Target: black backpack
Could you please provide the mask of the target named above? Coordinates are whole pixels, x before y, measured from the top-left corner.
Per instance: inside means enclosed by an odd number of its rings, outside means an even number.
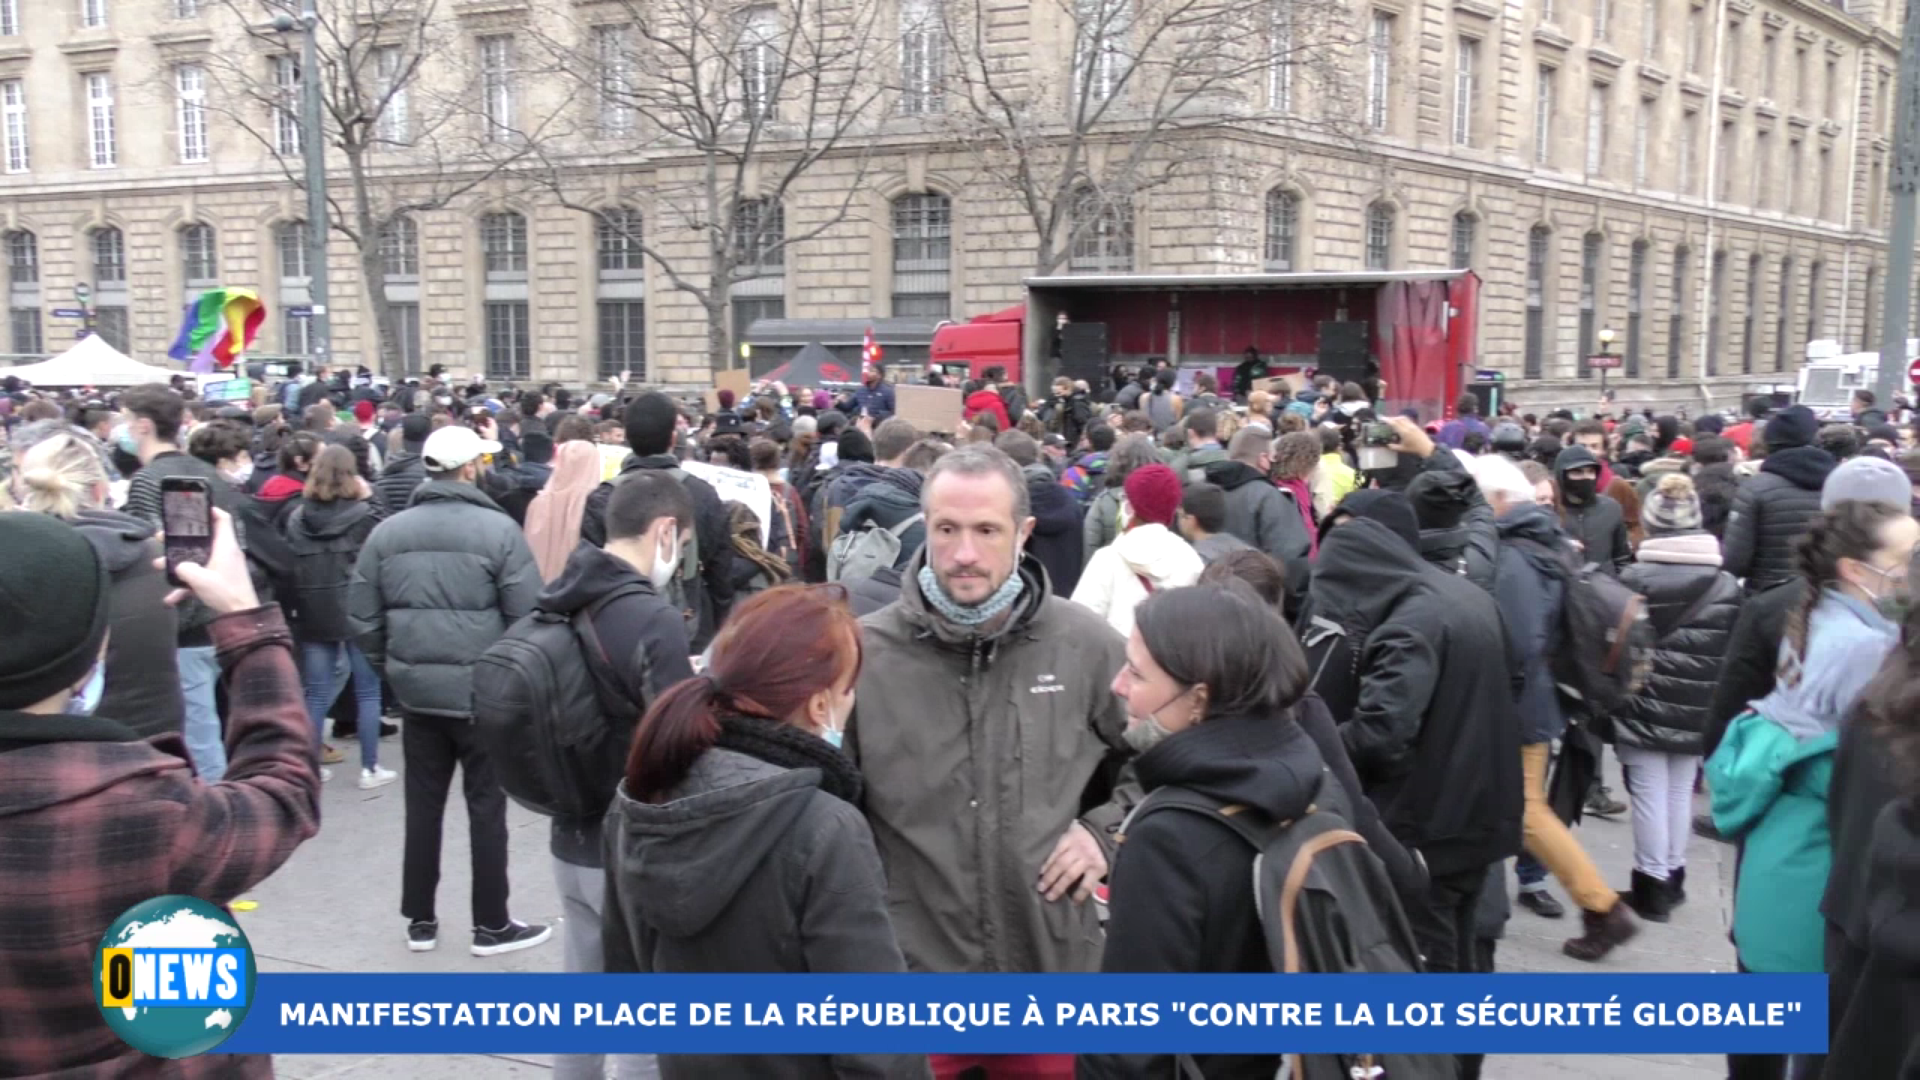
[[[622,777],[631,739],[646,703],[630,701],[593,627],[593,617],[613,600],[647,590],[630,583],[603,596],[572,616],[537,610],[517,622],[479,657],[472,672],[475,732],[491,758],[501,786],[516,802],[540,814],[557,817],[596,817],[606,810]],[[645,665],[645,650],[637,650],[630,663]]]
[[[1596,715],[1615,713],[1644,686],[1653,665],[1655,636],[1644,597],[1592,563],[1583,564],[1570,547],[1550,548],[1531,541],[1517,538],[1507,542],[1519,544],[1531,563],[1558,578],[1564,589],[1559,622],[1560,642],[1551,652],[1550,669],[1561,693]]]
[[[1254,900],[1275,972],[1285,974],[1412,974],[1422,972],[1419,948],[1384,865],[1350,823],[1353,816],[1343,789],[1323,767],[1313,801],[1300,818],[1276,822],[1250,807],[1225,804],[1187,788],[1157,788],[1130,813],[1121,834],[1145,815],[1164,809],[1200,814],[1229,828],[1256,851],[1253,873]],[[1286,1054],[1285,1074],[1293,1080],[1339,1080],[1375,1076],[1396,1080],[1446,1080],[1456,1075],[1452,1054]],[[1202,1075],[1190,1056],[1178,1056],[1182,1077]]]

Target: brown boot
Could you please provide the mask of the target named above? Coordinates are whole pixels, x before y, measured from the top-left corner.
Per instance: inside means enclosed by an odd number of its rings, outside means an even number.
[[[1631,939],[1638,931],[1639,927],[1624,904],[1617,903],[1605,914],[1582,910],[1582,920],[1584,933],[1563,943],[1563,952],[1572,958],[1587,962],[1595,962],[1603,958],[1616,947]]]

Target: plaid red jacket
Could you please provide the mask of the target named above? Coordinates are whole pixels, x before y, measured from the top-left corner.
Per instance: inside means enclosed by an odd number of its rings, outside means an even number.
[[[286,625],[278,607],[270,606],[219,617],[208,627],[229,684],[229,767],[223,782],[207,786],[195,778],[178,733],[141,741],[124,726],[108,718],[0,712],[0,1076],[62,1078],[271,1077],[269,1058],[214,1055],[171,1062],[135,1052],[111,1031],[98,1010],[92,955],[113,920],[136,903],[164,894],[187,894],[221,905],[265,879],[319,828],[319,786],[314,733],[307,717]]]

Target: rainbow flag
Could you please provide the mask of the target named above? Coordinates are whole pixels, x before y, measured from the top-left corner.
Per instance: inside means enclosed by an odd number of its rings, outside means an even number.
[[[173,359],[190,363],[194,371],[203,373],[232,367],[235,361],[255,339],[266,316],[265,306],[255,291],[248,289],[222,288],[208,291],[186,305],[181,332],[167,354]]]

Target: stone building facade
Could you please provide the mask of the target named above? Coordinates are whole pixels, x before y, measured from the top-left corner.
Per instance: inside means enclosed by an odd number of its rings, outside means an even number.
[[[1790,381],[1810,339],[1839,338],[1849,349],[1878,347],[1899,6],[1887,0],[1860,7],[1798,0],[1355,0],[1355,133],[1290,121],[1277,84],[1251,88],[1236,107],[1173,135],[1158,152],[1204,163],[1133,197],[1130,216],[1078,247],[1063,271],[1195,272],[1474,268],[1483,278],[1481,366],[1504,371],[1519,401],[1587,405],[1597,381],[1581,359],[1610,328],[1626,363],[1612,378],[1625,403],[1730,404],[1742,389]],[[157,360],[175,335],[184,299],[209,283],[258,287],[274,313],[256,352],[306,353],[303,195],[264,143],[291,138],[275,110],[221,102],[209,59],[256,68],[263,86],[286,78],[280,52],[217,0],[0,0],[0,226],[7,252],[0,353],[56,352],[79,324],[53,316],[85,282],[101,332],[142,359]],[[579,383],[627,368],[648,381],[692,386],[709,381],[706,314],[695,300],[578,207],[596,191],[643,230],[659,228],[648,192],[684,181],[700,164],[668,152],[592,156],[585,146],[572,179],[574,209],[507,169],[393,230],[383,262],[405,367]],[[851,150],[826,157],[789,190],[780,208],[788,234],[820,233],[787,249],[776,274],[735,287],[735,317],[868,318],[899,314],[966,318],[1016,303],[1035,260],[1032,223],[970,165],[979,151],[940,136],[925,118],[890,115]],[[557,106],[552,79],[486,51],[540,25],[539,12],[512,0],[460,0],[439,13],[464,71],[440,79],[531,115]],[[336,241],[330,256],[334,358],[365,363],[378,355],[356,251]],[[992,8],[1036,58],[1049,53],[1048,4]],[[647,234],[683,266],[699,260],[705,239]],[[398,156],[379,181],[398,191],[424,185]]]

